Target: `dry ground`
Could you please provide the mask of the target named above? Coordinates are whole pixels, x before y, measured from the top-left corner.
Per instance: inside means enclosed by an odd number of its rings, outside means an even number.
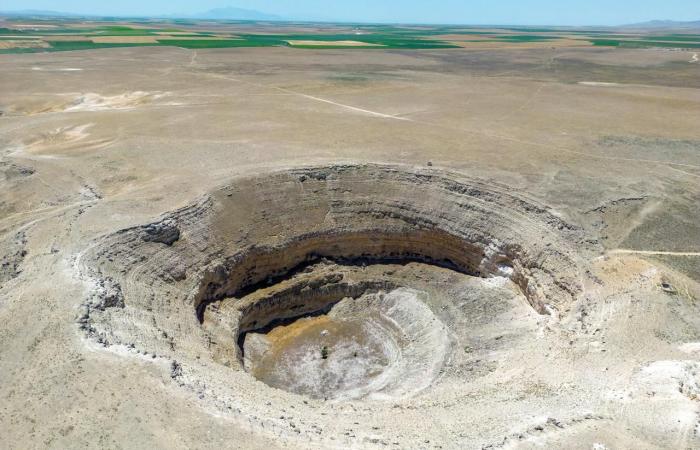
[[[289,40],[288,43],[293,46],[347,46],[352,47],[356,46],[373,47],[380,47],[383,45],[377,44],[371,44],[363,42],[357,41],[348,40],[330,41],[306,40]]]
[[[486,51],[305,50],[276,48],[193,51],[171,48],[119,48],[94,51],[0,56],[0,323],[0,424],[4,448],[241,448],[377,446],[377,442],[330,435],[312,444],[296,441],[293,433],[276,438],[245,413],[222,413],[174,384],[162,363],[123,352],[104,350],[83,338],[74,322],[76,310],[90,289],[75,277],[75,261],[99,236],[152,220],[187,203],[236,176],[301,165],[345,161],[432,165],[502,183],[542,201],[602,243],[601,258],[590,263],[606,288],[590,288],[586,313],[594,338],[572,339],[572,350],[559,350],[571,361],[518,374],[521,382],[499,386],[514,395],[557,398],[557,409],[573,411],[564,427],[546,421],[546,411],[521,411],[500,428],[481,421],[479,403],[496,412],[499,407],[480,397],[472,414],[446,420],[441,403],[415,411],[414,422],[433,430],[421,441],[403,441],[400,423],[385,439],[415,448],[541,445],[562,448],[693,447],[698,444],[697,363],[700,224],[700,68],[685,51],[544,48]],[[571,370],[579,370],[598,391],[583,398]],[[370,433],[373,422],[367,415],[347,427]],[[662,279],[671,280],[676,293],[670,297],[657,286]],[[285,405],[274,414],[294,415],[294,405]],[[518,361],[503,365],[516,371]],[[591,412],[579,405],[596,405]]]

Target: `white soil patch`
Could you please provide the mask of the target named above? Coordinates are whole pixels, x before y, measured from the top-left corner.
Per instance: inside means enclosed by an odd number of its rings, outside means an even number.
[[[92,111],[119,110],[130,109],[142,104],[164,97],[168,93],[153,93],[141,91],[135,91],[113,96],[104,96],[94,93],[87,93],[82,95],[64,109],[67,112]]]
[[[587,81],[583,81],[578,83],[578,84],[587,86],[608,87],[620,86],[622,84],[610,82],[601,82]]]
[[[678,349],[682,352],[688,354],[700,354],[700,342],[690,342],[679,345]]]
[[[72,72],[83,71],[83,69],[81,68],[50,68],[36,67],[32,67],[31,70],[34,71],[58,72]]]
[[[39,138],[34,140],[26,145],[26,150],[30,152],[40,152],[53,147],[74,143],[82,140],[89,136],[88,129],[94,125],[91,123],[81,125],[62,127],[53,130],[42,134]]]

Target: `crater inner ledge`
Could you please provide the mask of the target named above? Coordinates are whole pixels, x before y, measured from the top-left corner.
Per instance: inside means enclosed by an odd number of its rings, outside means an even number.
[[[141,354],[172,361],[173,378],[183,387],[206,392],[263,414],[266,408],[240,395],[242,388],[259,391],[261,381],[278,392],[318,399],[382,399],[429,395],[429,387],[456,373],[452,369],[479,340],[478,329],[497,322],[506,311],[515,311],[528,323],[540,314],[565,315],[581,290],[580,253],[590,249],[580,230],[537,201],[504,186],[434,169],[366,164],[289,169],[237,179],[194,204],[168,214],[157,222],[127,229],[105,238],[84,256],[82,270],[95,281],[95,293],[85,304],[78,321],[86,335],[105,346],[119,345]],[[479,377],[485,372],[474,368],[468,377]]]

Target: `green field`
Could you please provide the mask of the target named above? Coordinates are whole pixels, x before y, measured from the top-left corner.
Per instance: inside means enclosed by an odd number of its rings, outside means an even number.
[[[0,53],[33,52],[80,50],[121,47],[150,46],[173,46],[191,49],[245,47],[259,47],[290,46],[289,41],[317,41],[321,42],[338,41],[354,41],[367,43],[367,47],[359,45],[348,46],[340,45],[296,45],[295,48],[373,48],[420,49],[456,48],[456,45],[427,37],[428,33],[405,30],[393,32],[385,27],[380,30],[358,34],[339,33],[333,34],[271,34],[235,33],[235,39],[215,38],[214,32],[193,32],[182,35],[183,30],[175,29],[155,29],[133,28],[122,26],[100,26],[102,27],[73,29],[64,28],[36,31],[0,28],[0,39],[4,36],[15,36],[36,39],[37,35],[51,46],[47,48],[9,49],[0,50]],[[52,37],[60,35],[73,35],[85,38],[108,36],[124,37],[137,36],[148,36],[161,37],[170,32],[178,32],[169,39],[158,39],[153,43],[97,43],[85,40],[63,40],[59,41]],[[441,34],[449,31],[443,30],[439,31],[431,30],[432,34]],[[202,39],[200,38],[212,37],[212,39]],[[195,37],[199,39],[186,39]]]
[[[40,51],[65,51],[86,50],[106,48],[131,47],[140,46],[153,46],[159,44],[139,43],[95,43],[87,41],[48,41],[51,47],[47,49],[37,49]]]
[[[169,40],[159,40],[157,44],[151,44],[149,45],[170,46],[174,46],[182,48],[191,49],[221,48],[242,47],[252,47],[265,46],[252,41],[239,39],[229,39],[231,40],[221,39],[218,40],[214,39],[211,40],[207,39],[194,40],[190,39],[175,40],[171,39]]]
[[[530,42],[549,41],[557,39],[561,39],[557,36],[552,36],[530,35],[507,35],[503,36],[498,36],[493,39],[510,42]]]
[[[556,42],[564,38],[586,42],[593,46],[637,48],[700,48],[700,34],[659,34],[615,33],[610,31],[555,28],[506,27],[485,29],[461,26],[401,26],[356,24],[318,25],[316,32],[298,32],[303,24],[280,23],[273,26],[241,21],[198,22],[189,20],[151,21],[146,20],[121,23],[116,19],[100,21],[41,20],[35,28],[24,25],[13,29],[13,21],[5,21],[6,27],[0,27],[0,40],[6,48],[0,48],[0,53],[54,52],[124,47],[171,46],[189,49],[206,49],[248,47],[291,47],[301,49],[438,49],[459,48],[464,42],[477,43],[489,42],[515,44]],[[111,42],[94,42],[90,39],[109,37]],[[353,41],[367,44],[343,45],[341,41]],[[43,47],[32,47],[37,40],[44,42]],[[291,45],[288,41],[304,41],[303,44]],[[278,29],[293,32],[277,34]],[[145,37],[144,42],[138,42],[138,37]],[[118,42],[121,36],[125,42]]]
[[[630,40],[626,39],[622,40],[616,39],[590,39],[589,41],[595,46],[621,47],[622,48],[689,48],[691,49],[700,48],[700,42],[672,42],[648,40]]]

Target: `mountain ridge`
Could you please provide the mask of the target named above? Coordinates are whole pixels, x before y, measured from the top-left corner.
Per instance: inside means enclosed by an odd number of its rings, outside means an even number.
[[[277,15],[267,13],[255,10],[240,8],[229,6],[230,7],[214,8],[202,13],[197,13],[192,15],[193,18],[212,19],[247,20],[283,20],[285,19]]]
[[[624,25],[620,27],[623,28],[655,29],[700,29],[700,20],[686,21],[662,20],[652,20],[650,21]]]

